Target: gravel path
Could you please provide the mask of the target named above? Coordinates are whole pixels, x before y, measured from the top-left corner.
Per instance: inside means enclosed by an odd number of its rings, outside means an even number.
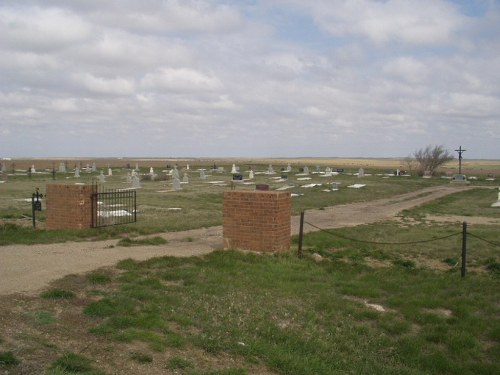
[[[71,242],[43,245],[13,245],[0,247],[0,296],[20,292],[31,294],[47,287],[50,282],[69,274],[88,272],[104,266],[111,266],[123,259],[129,258],[141,260],[159,256],[193,256],[206,254],[216,249],[222,248],[222,226],[192,230],[159,234],[169,242],[164,246],[116,247],[118,240]],[[323,210],[310,210],[305,213],[305,221],[322,228],[333,228],[353,226],[391,219],[401,211],[467,188],[463,186],[450,185],[430,188],[389,198],[366,202],[334,206]],[[299,217],[292,217],[292,234],[298,234]],[[307,232],[317,230],[306,223],[304,230]]]

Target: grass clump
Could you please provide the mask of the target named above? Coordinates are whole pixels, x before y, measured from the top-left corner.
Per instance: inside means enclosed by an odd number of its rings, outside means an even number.
[[[67,353],[62,356],[52,363],[49,373],[50,375],[67,374],[73,374],[96,375],[104,375],[105,373],[101,371],[94,369],[92,365],[92,360],[84,356],[78,354],[72,353]]]
[[[12,366],[17,365],[21,362],[16,358],[12,352],[8,351],[0,351],[0,366]]]
[[[112,277],[107,274],[99,272],[92,272],[87,275],[87,280],[92,284],[106,284],[111,282],[111,278]]]
[[[41,294],[41,297],[45,299],[71,299],[75,297],[75,293],[74,292],[61,289],[53,289],[46,291]]]
[[[153,362],[153,358],[151,355],[143,353],[138,352],[134,352],[130,354],[130,358],[136,362],[139,363],[144,364],[151,363]]]
[[[168,241],[161,237],[157,236],[154,237],[142,239],[137,239],[125,238],[120,240],[117,244],[117,246],[130,247],[134,246],[138,246],[155,245],[153,246],[162,245],[163,245],[169,242]]]
[[[170,358],[167,363],[166,368],[170,370],[179,370],[186,369],[194,367],[194,364],[189,360],[183,357],[175,356],[171,358]]]

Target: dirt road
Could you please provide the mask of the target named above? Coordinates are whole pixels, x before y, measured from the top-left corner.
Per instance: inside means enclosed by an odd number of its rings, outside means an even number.
[[[222,247],[222,226],[161,234],[169,243],[164,246],[116,247],[117,240],[89,242],[68,242],[59,244],[39,245],[16,245],[0,247],[0,296],[18,292],[33,293],[48,286],[50,282],[69,274],[88,272],[103,266],[113,265],[123,259],[130,258],[141,260],[159,256],[183,256],[202,255]],[[429,188],[389,198],[366,202],[334,206],[323,210],[311,210],[306,212],[306,221],[322,228],[333,228],[353,226],[391,219],[401,211],[467,188],[463,186],[450,185]],[[298,234],[299,217],[292,217],[292,234]],[[304,231],[315,231],[313,227],[305,224]]]

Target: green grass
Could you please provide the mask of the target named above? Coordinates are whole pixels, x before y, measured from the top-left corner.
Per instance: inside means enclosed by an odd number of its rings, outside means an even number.
[[[53,289],[42,292],[41,297],[45,299],[71,299],[75,297],[75,293],[74,292],[60,289]]]
[[[170,358],[167,363],[166,368],[172,370],[186,369],[194,367],[194,365],[192,361],[182,357],[176,356],[171,358]]]
[[[52,364],[51,368],[48,373],[50,375],[76,374],[93,375],[104,375],[105,373],[101,371],[94,369],[91,359],[81,355],[72,353],[67,353],[59,358]]]
[[[168,243],[166,242],[168,241],[161,237],[157,236],[150,238],[137,239],[125,238],[120,240],[117,244],[117,246],[130,247],[137,246],[158,245],[162,245]]]
[[[14,355],[12,352],[8,351],[0,351],[0,369],[2,365],[3,366],[8,367],[18,365],[20,362]]]
[[[112,295],[87,306],[84,313],[97,319],[94,333],[116,341],[142,341],[149,344],[152,350],[167,350],[174,335],[186,345],[194,345],[213,355],[241,356],[249,363],[261,362],[276,373],[311,374],[351,373],[364,374],[439,374],[443,373],[488,374],[500,371],[500,366],[496,359],[499,349],[498,280],[483,273],[475,273],[460,281],[459,272],[444,272],[421,267],[397,254],[398,250],[378,250],[380,259],[404,259],[387,268],[372,268],[365,262],[374,255],[354,248],[342,257],[330,257],[319,264],[307,258],[300,260],[293,254],[269,255],[245,254],[233,251],[219,251],[202,258],[158,258],[140,263],[129,260],[119,266],[126,271],[119,279],[120,286]],[[306,236],[310,249],[305,255],[325,248],[330,236],[316,233]],[[387,312],[379,312],[365,305],[363,301],[384,306]],[[184,327],[174,331],[172,327]]]
[[[88,274],[87,275],[87,280],[92,284],[106,284],[111,282],[112,280],[111,276],[105,273],[99,272],[92,272]]]

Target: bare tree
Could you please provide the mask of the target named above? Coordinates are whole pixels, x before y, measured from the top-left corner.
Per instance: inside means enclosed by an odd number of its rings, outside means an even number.
[[[445,149],[443,145],[435,146],[428,145],[426,148],[415,151],[413,156],[419,166],[419,174],[423,175],[425,171],[429,171],[433,176],[437,169],[444,164],[454,159],[454,157],[452,153]]]

